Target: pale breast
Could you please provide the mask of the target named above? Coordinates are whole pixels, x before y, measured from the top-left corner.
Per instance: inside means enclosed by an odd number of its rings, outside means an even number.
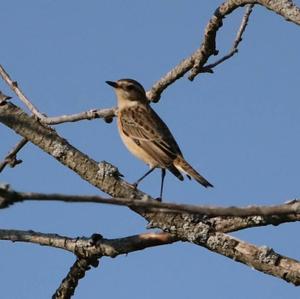
[[[121,127],[121,123],[118,115],[118,119],[117,121],[119,133],[122,140],[125,145],[130,152],[135,156],[141,160],[145,163],[149,165],[150,168],[155,167],[157,166],[157,162],[149,155],[139,146],[133,141],[133,139],[124,134],[124,133]]]

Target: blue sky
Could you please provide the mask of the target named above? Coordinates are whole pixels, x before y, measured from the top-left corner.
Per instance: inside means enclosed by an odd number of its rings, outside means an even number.
[[[166,178],[165,197],[166,201],[222,205],[275,204],[299,197],[299,108],[299,27],[260,7],[255,7],[237,56],[215,69],[215,73],[199,75],[192,83],[185,76],[164,92],[161,101],[153,106],[170,127],[188,161],[216,187],[211,190],[206,190],[193,181],[180,182],[169,173]],[[40,111],[52,116],[114,106],[116,102],[114,92],[103,82],[122,78],[132,78],[141,82],[147,89],[163,75],[200,45],[206,25],[220,1],[123,1],[12,1],[1,2],[2,41],[0,62]],[[94,298],[100,293],[109,298],[193,298],[197,296],[215,298],[234,298],[233,291],[245,298],[295,298],[299,292],[294,286],[196,246],[178,243],[168,246],[150,249],[112,259],[103,258],[98,269],[90,270],[77,288],[74,298]],[[109,239],[144,232],[146,223],[142,218],[124,208],[91,204],[75,204],[26,202],[1,211],[0,228],[53,232],[70,236],[89,236],[97,231]],[[1,286],[2,298],[50,298],[74,260],[74,256],[63,251],[34,245],[0,242],[0,276],[5,283]],[[76,194],[99,194],[99,191],[30,143],[18,156],[25,162],[14,169],[7,168],[0,176],[0,181],[8,183],[16,190]],[[128,182],[134,182],[148,168],[126,151],[118,135],[115,122],[107,124],[100,120],[57,125],[57,131],[79,149],[98,161],[105,160],[118,166]],[[260,246],[267,245],[282,254],[300,260],[297,223],[272,227],[258,228],[234,233],[237,237]],[[244,10],[240,9],[227,17],[219,33],[217,43],[220,53],[225,54],[231,46]],[[0,125],[0,156],[4,156],[21,137]],[[160,172],[156,171],[139,186],[143,190],[157,197],[159,190]],[[12,95],[5,84],[1,81],[0,89]],[[24,107],[15,96],[13,102]]]

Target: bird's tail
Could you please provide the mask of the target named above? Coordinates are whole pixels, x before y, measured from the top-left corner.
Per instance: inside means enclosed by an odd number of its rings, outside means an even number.
[[[179,170],[183,172],[197,181],[199,183],[205,187],[213,187],[213,185],[211,184],[192,167],[182,156],[176,156],[178,157],[174,160],[173,165]]]

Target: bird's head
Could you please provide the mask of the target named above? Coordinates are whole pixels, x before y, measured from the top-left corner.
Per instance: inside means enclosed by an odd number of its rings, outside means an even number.
[[[138,82],[132,79],[121,79],[115,82],[111,81],[106,81],[106,83],[114,88],[119,102],[122,101],[126,101],[139,102],[146,103],[148,102],[145,91],[142,85]]]

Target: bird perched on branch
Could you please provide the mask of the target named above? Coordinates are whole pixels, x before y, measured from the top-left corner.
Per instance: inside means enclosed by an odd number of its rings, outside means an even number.
[[[120,135],[125,145],[131,153],[149,165],[150,169],[140,178],[134,184],[135,187],[148,175],[156,168],[161,168],[161,183],[159,200],[162,199],[164,180],[167,169],[181,181],[184,179],[181,172],[185,173],[189,179],[192,178],[205,187],[214,187],[202,176],[185,160],[177,143],[166,124],[163,121],[150,106],[144,89],[142,85],[136,81],[131,79],[121,79],[115,82],[111,81],[106,81],[106,83],[114,88],[117,96],[118,104],[118,113],[117,122]]]

